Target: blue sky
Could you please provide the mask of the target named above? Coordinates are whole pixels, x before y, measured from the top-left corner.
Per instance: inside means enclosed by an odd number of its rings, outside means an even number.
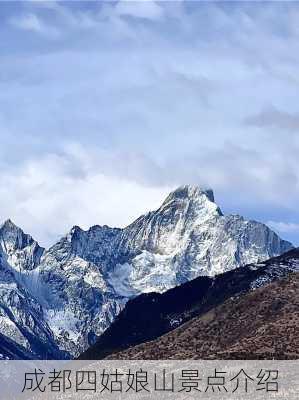
[[[299,147],[298,72],[299,50],[299,5],[294,2],[216,2],[92,1],[47,2],[41,0],[32,2],[0,2],[0,213],[2,221],[9,217],[45,245],[49,245],[76,224],[85,228],[94,224],[124,226],[144,212],[158,206],[168,191],[183,183],[213,187],[217,202],[225,213],[236,213],[268,223],[283,237],[299,244]]]

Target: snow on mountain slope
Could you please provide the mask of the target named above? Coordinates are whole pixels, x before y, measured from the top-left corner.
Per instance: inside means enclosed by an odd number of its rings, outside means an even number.
[[[201,275],[213,276],[249,263],[260,261],[283,253],[292,248],[291,244],[280,239],[276,234],[263,224],[253,221],[247,221],[238,215],[224,216],[214,201],[214,196],[212,190],[203,190],[197,187],[183,186],[171,193],[158,210],[151,212],[141,217],[124,229],[95,226],[86,231],[76,226],[69,233],[47,251],[39,247],[34,240],[8,221],[0,228],[0,242],[7,262],[13,272],[14,280],[40,307],[43,323],[50,331],[61,350],[77,355],[94,343],[96,339],[110,324],[129,299],[143,292],[155,291],[162,292]],[[10,329],[0,329],[0,333],[4,334]]]
[[[247,221],[242,217],[235,215],[223,216],[219,207],[215,204],[213,192],[209,190],[205,191],[197,187],[184,186],[171,193],[158,210],[141,217],[121,232],[120,248],[130,255],[131,268],[127,268],[128,274],[123,275],[128,285],[139,292],[150,291],[163,291],[201,275],[213,276],[252,262],[257,262],[283,253],[292,247],[290,243],[282,240],[265,225],[254,221]],[[112,269],[110,280],[115,281]]]
[[[10,220],[6,220],[0,227],[0,246],[7,256],[7,260],[12,267],[19,271],[26,270],[30,270],[35,268],[39,263],[44,250],[43,248],[39,246],[37,242],[33,240],[31,236],[26,234]]]
[[[14,358],[43,358],[69,358],[68,354],[59,349],[52,332],[46,322],[42,307],[30,294],[26,289],[19,284],[16,278],[14,269],[10,267],[6,260],[7,259],[0,246],[0,354],[15,354]]]

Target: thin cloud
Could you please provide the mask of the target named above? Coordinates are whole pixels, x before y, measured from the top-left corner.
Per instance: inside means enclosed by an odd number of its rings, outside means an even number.
[[[47,24],[39,17],[36,14],[30,13],[21,15],[14,17],[9,20],[9,23],[14,27],[21,30],[29,31],[43,35],[49,38],[59,38],[60,34],[59,30],[55,27],[51,26]]]
[[[281,233],[299,233],[299,223],[288,222],[274,221],[268,221],[267,224],[273,229]]]
[[[270,107],[261,111],[257,114],[246,118],[244,123],[251,126],[261,127],[262,128],[266,127],[270,127],[286,131],[294,132],[298,132],[299,128],[299,113],[292,113],[278,110],[274,107]]]
[[[1,171],[0,176],[1,183],[0,196],[1,220],[11,218],[16,223],[40,241],[46,247],[51,245],[70,230],[73,225],[80,225],[84,230],[95,224],[120,227],[127,225],[142,214],[158,207],[170,189],[166,187],[149,186],[141,184],[131,179],[103,173],[87,156],[80,153],[74,152],[58,155],[52,154],[26,162],[22,167],[7,171]]]
[[[116,15],[123,16],[128,16],[136,18],[141,18],[155,21],[156,20],[160,20],[164,15],[162,6],[159,5],[157,1],[152,0],[144,1],[140,1],[120,0],[115,4],[114,11]]]

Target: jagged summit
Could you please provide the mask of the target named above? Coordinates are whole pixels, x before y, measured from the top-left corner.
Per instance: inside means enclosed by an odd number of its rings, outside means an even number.
[[[27,234],[10,219],[7,219],[0,227],[0,246],[1,250],[6,256],[9,263],[14,269],[19,270],[29,270],[35,268],[39,263],[42,255],[44,251],[44,248],[40,247],[38,243],[33,239],[31,235]]]
[[[17,247],[23,247],[33,242],[35,242],[31,235],[27,234],[18,226],[10,219],[7,219],[0,227],[0,239],[3,241],[14,243]]]
[[[76,225],[74,225],[66,236],[67,238],[72,239],[77,235],[79,235],[83,233],[84,231],[80,226]]]
[[[167,219],[170,215],[176,220],[180,219],[180,223],[182,226],[198,224],[199,223],[204,223],[207,219],[223,215],[220,209],[214,200],[214,194],[212,189],[205,189],[198,186],[187,185],[179,187],[169,194],[156,213],[161,215],[164,214]]]
[[[10,230],[15,229],[13,230],[18,229],[18,230],[22,229],[18,227],[11,219],[9,219],[5,220],[1,225],[0,227],[1,231],[3,229],[8,229]]]
[[[188,200],[199,198],[203,196],[207,197],[209,201],[214,202],[214,194],[212,189],[210,188],[201,188],[200,186],[194,185],[182,185],[170,193],[165,200],[164,203],[174,199],[183,200],[190,199]]]

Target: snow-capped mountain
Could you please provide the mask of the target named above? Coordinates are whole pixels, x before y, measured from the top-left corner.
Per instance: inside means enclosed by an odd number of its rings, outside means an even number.
[[[64,237],[48,250],[42,249],[30,236],[25,234],[10,221],[5,222],[0,229],[0,252],[13,282],[33,308],[39,310],[39,319],[50,338],[54,338],[61,351],[67,351],[70,357],[80,354],[84,350],[105,330],[130,298],[144,292],[162,292],[202,275],[213,276],[249,263],[258,262],[283,253],[292,248],[291,244],[281,239],[265,225],[254,221],[248,221],[237,215],[224,216],[214,201],[214,196],[212,190],[203,190],[197,187],[182,186],[168,196],[159,209],[142,216],[124,229],[110,228],[106,226],[94,226],[85,231],[76,226]],[[16,328],[19,322],[6,316],[15,328],[8,330],[7,325],[0,325],[0,333],[19,343],[27,337],[21,332],[21,337],[17,340]],[[0,300],[0,309],[4,308],[8,310],[15,305],[7,300],[3,306],[3,296]],[[19,304],[18,313],[24,312],[23,325],[27,326],[26,316],[32,311],[23,311],[23,305]],[[31,349],[31,341],[26,347]]]

